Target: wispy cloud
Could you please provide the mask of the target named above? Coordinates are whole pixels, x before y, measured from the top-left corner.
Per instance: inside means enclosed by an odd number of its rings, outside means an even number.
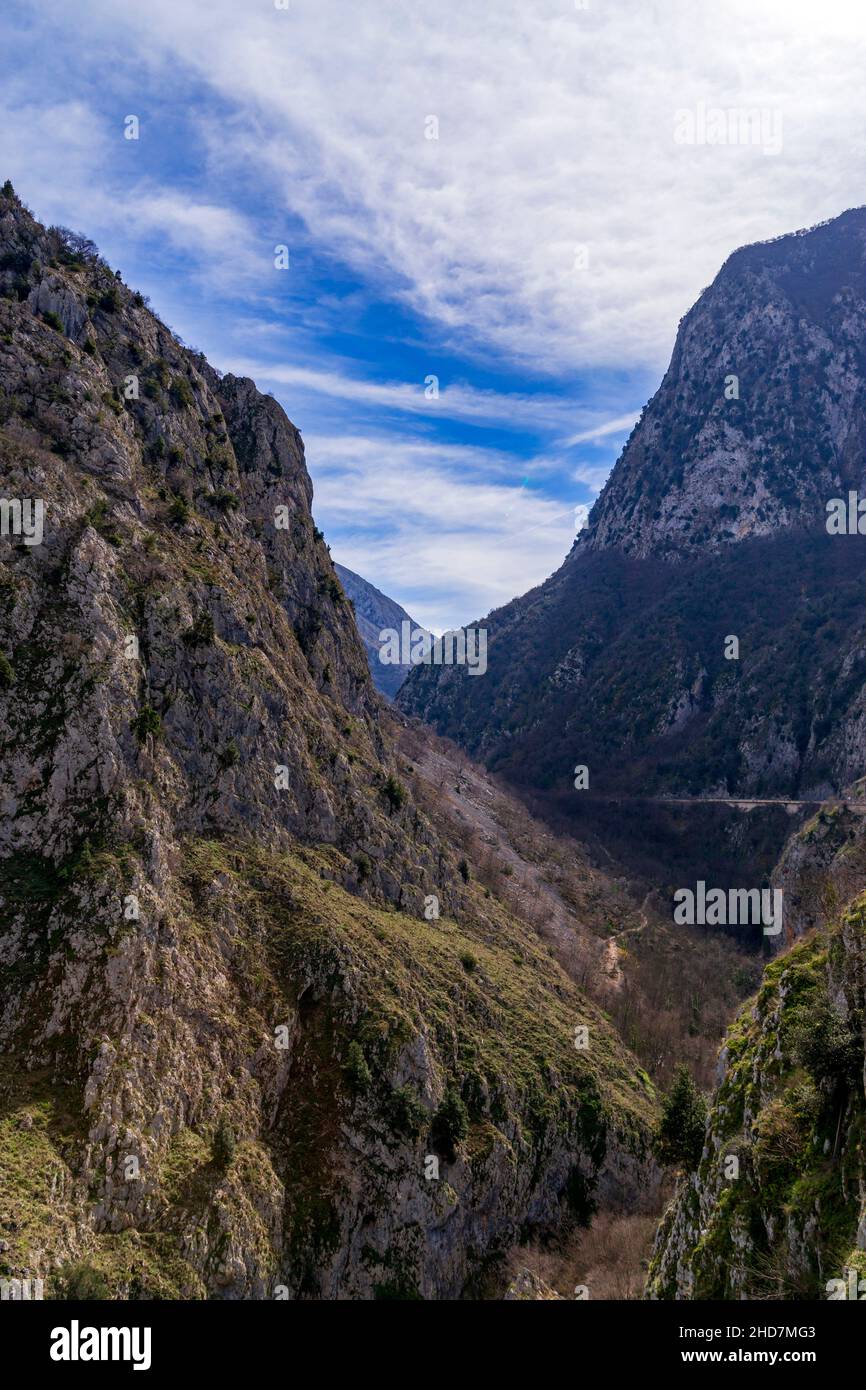
[[[135,159],[118,166],[118,157],[123,148],[123,119],[119,115],[110,127],[89,102],[80,99],[32,101],[32,89],[18,75],[5,86],[0,102],[0,170],[18,187],[24,187],[41,221],[59,221],[128,250],[152,240],[182,255],[189,270],[213,290],[253,296],[272,290],[272,262],[267,245],[254,232],[248,219],[238,210],[187,188],[174,187],[169,173],[163,181],[138,169]],[[135,152],[135,142],[129,141],[125,152]]]
[[[199,271],[205,273],[209,279],[230,283],[235,294],[241,290],[240,276],[249,293],[254,290],[254,284],[271,271],[260,241],[256,239],[247,219],[234,209],[211,202],[198,200],[182,193],[148,184],[137,185],[125,198],[122,212],[126,226],[132,225],[135,236],[158,235],[169,239],[175,248],[193,259]]]
[[[462,383],[450,385],[437,379],[428,386],[428,377],[416,383],[363,380],[340,372],[235,357],[224,363],[225,368],[239,375],[246,375],[261,383],[298,388],[364,406],[375,406],[436,419],[440,417],[476,422],[492,422],[503,428],[532,428],[553,432],[573,423],[578,407],[567,397],[544,394],[533,395],[477,389]],[[609,422],[589,429],[579,440],[613,432],[618,422]]]
[[[619,434],[631,430],[636,422],[639,414],[631,412],[583,430],[562,441],[562,446],[566,448],[608,437],[613,434]]]
[[[516,482],[508,483],[485,476],[486,467],[499,461],[491,451],[420,444],[408,445],[389,437],[306,437],[308,453],[317,460],[314,511],[324,524],[336,558],[351,568],[370,574],[370,560],[375,555],[373,581],[403,603],[419,621],[437,631],[478,618],[530,587],[555,568],[574,538],[574,511]]]
[[[605,464],[597,466],[580,462],[572,471],[571,475],[574,480],[587,488],[591,495],[596,495],[602,488],[610,472],[610,466]]]
[[[207,137],[220,164],[258,173],[323,246],[459,340],[553,371],[582,363],[664,362],[678,318],[734,246],[816,221],[862,199],[861,165],[866,147],[866,96],[862,81],[866,44],[860,7],[849,0],[826,0],[819,8],[802,0],[724,0],[706,9],[684,0],[659,5],[598,4],[581,11],[566,0],[503,0],[491,9],[445,0],[432,7],[391,0],[347,9],[341,0],[293,0],[287,10],[210,0],[205,21],[195,0],[154,0],[145,8],[92,0],[76,9],[75,24],[128,35],[136,60],[193,72],[234,114],[212,116]],[[699,105],[766,107],[782,114],[783,150],[773,158],[754,146],[682,145],[674,139],[678,111]],[[62,30],[66,8],[45,0],[46,15]]]

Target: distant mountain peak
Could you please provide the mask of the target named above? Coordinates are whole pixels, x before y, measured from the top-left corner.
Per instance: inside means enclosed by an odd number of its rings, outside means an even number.
[[[381,634],[390,630],[400,633],[403,622],[409,622],[413,633],[426,633],[425,629],[413,619],[403,607],[362,577],[336,562],[335,569],[345,592],[353,603],[357,627],[367,654],[372,680],[377,689],[389,698],[393,698],[412,668],[410,664],[390,664],[380,659],[385,641]]]

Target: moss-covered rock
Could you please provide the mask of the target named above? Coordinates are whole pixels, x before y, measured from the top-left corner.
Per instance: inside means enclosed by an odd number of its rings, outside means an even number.
[[[696,1172],[682,1179],[657,1236],[647,1287],[651,1297],[707,1299],[826,1298],[833,1279],[845,1278],[866,1250],[866,1117],[863,1008],[866,979],[865,895],[854,903],[832,927],[813,932],[767,966],[761,988],[730,1029],[720,1059],[720,1078],[708,1118],[702,1159]]]

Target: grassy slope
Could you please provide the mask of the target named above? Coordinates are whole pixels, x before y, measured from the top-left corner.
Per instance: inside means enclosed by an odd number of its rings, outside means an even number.
[[[47,1075],[23,1073],[3,1090],[0,1161],[5,1197],[2,1216],[9,1245],[0,1269],[39,1266],[38,1251],[49,1250],[58,1266],[83,1255],[117,1297],[142,1289],[150,1297],[202,1297],[204,1287],[188,1263],[178,1257],[178,1239],[208,1220],[214,1203],[245,1203],[254,1217],[257,1193],[283,1181],[292,1256],[312,1270],[336,1239],[334,1203],[342,1176],[332,1165],[333,1146],[343,1123],[359,1124],[388,1144],[414,1138],[425,1152],[432,1118],[410,1087],[393,1087],[393,1067],[406,1046],[423,1032],[442,1082],[467,1097],[471,1126],[462,1150],[471,1163],[482,1163],[495,1142],[540,1154],[554,1132],[565,1133],[600,1160],[611,1130],[641,1153],[654,1110],[654,1091],[597,1007],[584,1000],[531,930],[475,887],[475,909],[464,923],[420,920],[352,896],[327,877],[345,872],[343,858],[332,847],[277,854],[256,846],[197,840],[186,844],[181,874],[185,909],[177,925],[182,956],[194,960],[197,940],[213,930],[214,903],[201,896],[216,881],[240,933],[235,943],[236,995],[231,1017],[217,1021],[265,1042],[274,1020],[303,1009],[303,1043],[293,1059],[295,1081],[277,1126],[267,1140],[243,1134],[227,1171],[213,1163],[207,1126],[183,1130],[171,1140],[159,1175],[157,1213],[146,1229],[92,1234],[83,1253],[75,1229],[88,1197],[75,1186],[76,1157],[87,1140],[80,1093],[54,1086]],[[363,1088],[353,1083],[347,1065],[352,1042],[361,1047],[370,1075]],[[576,1051],[573,1038],[578,1023],[590,1028],[589,1051]]]

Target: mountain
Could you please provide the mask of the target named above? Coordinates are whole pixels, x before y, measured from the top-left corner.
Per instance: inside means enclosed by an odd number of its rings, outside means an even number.
[[[388,628],[401,634],[403,622],[409,622],[411,633],[426,632],[402,607],[360,576],[340,564],[335,564],[334,569],[347,596],[351,600],[359,633],[365,649],[373,682],[377,689],[388,697],[393,698],[411,669],[411,664],[387,664],[380,661],[381,633]]]
[[[403,753],[372,683],[350,608],[311,515],[312,490],[300,435],[275,401],[183,345],[83,238],[37,224],[7,183],[0,193],[0,870],[0,1275],[45,1280],[47,1296],[174,1298],[450,1298],[496,1284],[498,1261],[530,1235],[551,1236],[658,1189],[658,1170],[648,1153],[655,1090],[600,1008],[576,985],[514,896],[477,878],[475,845]],[[623,898],[595,876],[593,912],[601,922]],[[586,1027],[591,1046],[575,1046],[575,1029]]]
[[[824,798],[861,776],[866,755],[866,538],[828,533],[827,503],[866,489],[866,210],[857,208],[819,227],[735,252],[681,323],[669,368],[634,431],[562,568],[539,587],[488,616],[488,669],[483,679],[469,679],[462,667],[424,667],[411,672],[398,701],[525,790],[541,793],[564,821],[579,828],[596,815],[590,795],[621,797],[612,831],[634,850],[668,812],[631,811],[629,799],[642,796]],[[740,873],[745,859],[768,870],[791,827],[781,809],[771,830],[749,832],[707,811],[701,822],[699,863],[711,851]],[[588,766],[590,797],[573,790],[574,768]]]

